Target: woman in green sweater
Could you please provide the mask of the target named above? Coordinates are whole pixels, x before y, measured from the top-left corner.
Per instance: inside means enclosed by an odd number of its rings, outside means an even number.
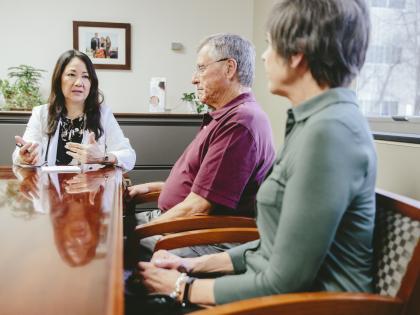
[[[370,292],[372,288],[372,241],[375,207],[374,193],[376,173],[376,156],[372,138],[367,123],[359,109],[355,95],[348,87],[364,63],[369,37],[370,22],[368,10],[364,0],[282,0],[275,5],[268,20],[267,35],[268,46],[262,57],[265,67],[271,93],[289,98],[293,107],[288,110],[285,144],[278,154],[271,173],[262,185],[257,196],[257,224],[261,240],[248,243],[223,253],[195,258],[180,258],[166,251],[157,252],[150,263],[139,263],[139,274],[149,292],[170,294],[179,300],[187,300],[192,303],[214,305],[260,296],[303,291],[351,291]],[[224,277],[194,280],[190,275],[207,272],[226,273]]]

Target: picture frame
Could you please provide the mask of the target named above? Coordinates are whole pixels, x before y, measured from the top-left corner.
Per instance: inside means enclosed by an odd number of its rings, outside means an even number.
[[[73,21],[73,48],[87,54],[91,59],[96,69],[108,69],[131,70],[131,25],[127,23],[97,22],[81,21]]]

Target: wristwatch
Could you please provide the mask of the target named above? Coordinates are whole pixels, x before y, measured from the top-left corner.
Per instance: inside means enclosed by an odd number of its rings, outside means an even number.
[[[109,155],[107,154],[105,154],[103,158],[102,164],[107,165],[111,165],[114,163],[110,162],[110,160]]]
[[[184,291],[181,303],[181,306],[184,307],[188,306],[190,303],[190,293],[193,282],[198,278],[192,277],[187,277],[186,281],[185,279],[185,284]]]

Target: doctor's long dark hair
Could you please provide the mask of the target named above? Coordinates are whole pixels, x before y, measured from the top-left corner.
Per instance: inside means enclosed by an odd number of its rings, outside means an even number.
[[[88,97],[86,98],[84,111],[86,115],[86,129],[87,129],[95,133],[95,138],[98,139],[103,133],[103,128],[100,122],[101,114],[100,107],[103,101],[103,96],[98,87],[98,79],[93,65],[89,57],[85,54],[76,50],[68,50],[61,55],[56,63],[51,82],[51,92],[48,101],[48,118],[47,135],[52,136],[55,132],[61,115],[67,115],[67,110],[65,106],[65,99],[62,91],[61,84],[62,75],[67,64],[74,58],[78,58],[84,62],[88,72],[91,85]]]

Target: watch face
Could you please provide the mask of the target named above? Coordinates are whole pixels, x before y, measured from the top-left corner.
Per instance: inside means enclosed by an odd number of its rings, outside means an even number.
[[[103,162],[102,163],[106,165],[110,164],[109,160],[109,156],[107,155],[105,155],[103,159]]]

